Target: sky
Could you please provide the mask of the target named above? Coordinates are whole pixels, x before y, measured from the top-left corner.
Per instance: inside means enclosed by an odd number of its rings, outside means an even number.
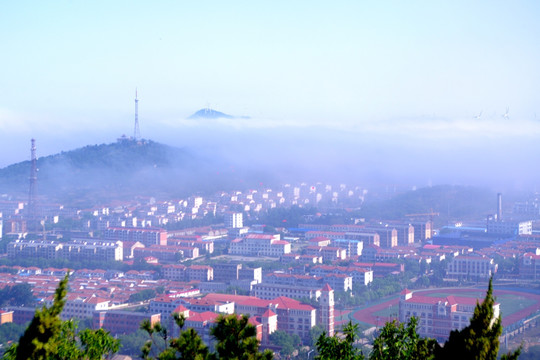
[[[455,144],[472,149],[478,144],[504,144],[477,154],[479,159],[495,151],[499,160],[507,147],[518,158],[540,153],[534,144],[540,133],[540,40],[540,2],[532,1],[203,1],[5,1],[0,3],[0,167],[29,158],[30,138],[36,138],[40,157],[90,144],[113,142],[120,134],[133,134],[134,92],[138,88],[141,136],[173,145],[213,146],[223,131],[236,141],[269,133],[278,135],[290,131],[304,134],[318,129],[324,135],[345,133],[379,139],[389,146],[400,141],[418,148],[418,143],[448,144],[448,148],[439,147],[441,154]],[[251,119],[220,120],[213,122],[190,121],[185,118],[204,106]],[[520,153],[519,142],[531,145]],[[410,154],[430,150],[417,148]],[[501,116],[508,110],[508,119]]]

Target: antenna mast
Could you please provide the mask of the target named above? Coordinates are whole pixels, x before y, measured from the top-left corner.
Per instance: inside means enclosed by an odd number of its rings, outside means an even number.
[[[138,103],[137,90],[136,88],[135,105],[135,115],[134,134],[134,140],[136,140],[136,141],[140,139],[140,133],[138,117]]]
[[[36,224],[37,220],[37,198],[36,200],[37,192],[37,161],[35,139],[31,139],[31,164],[29,182],[28,214],[28,225],[29,230],[36,230],[37,226]]]

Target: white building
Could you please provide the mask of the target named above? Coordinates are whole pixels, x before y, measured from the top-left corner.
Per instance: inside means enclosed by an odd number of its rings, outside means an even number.
[[[291,244],[288,242],[283,240],[279,240],[279,235],[253,234],[249,234],[244,238],[239,238],[231,241],[229,252],[231,254],[240,255],[244,255],[276,257],[280,257],[282,255],[291,253]]]
[[[448,263],[446,276],[451,279],[468,280],[489,279],[497,270],[497,264],[494,263],[494,260],[483,255],[459,255],[455,257]]]
[[[239,212],[226,212],[224,218],[225,227],[229,229],[236,228],[242,228],[243,226],[243,214]]]

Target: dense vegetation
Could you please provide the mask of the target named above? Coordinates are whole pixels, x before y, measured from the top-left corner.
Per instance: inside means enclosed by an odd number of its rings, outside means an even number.
[[[378,201],[375,197],[375,201],[366,201],[358,216],[370,219],[384,219],[388,220],[403,219],[408,214],[414,214],[435,212],[440,214],[434,218],[436,225],[440,224],[445,225],[450,221],[454,219],[465,219],[483,214],[493,213],[496,211],[495,202],[496,197],[495,194],[487,190],[474,187],[460,186],[441,185],[430,187],[422,188],[415,191],[409,191],[395,196],[387,200]]]
[[[94,145],[39,158],[37,164],[39,171],[39,194],[51,200],[60,202],[65,205],[76,205],[83,208],[98,204],[106,203],[112,199],[131,199],[135,196],[152,196],[181,197],[203,192],[207,193],[234,188],[234,184],[242,182],[247,186],[252,186],[260,181],[268,182],[268,174],[255,172],[250,170],[242,171],[232,169],[228,163],[217,154],[201,156],[189,150],[176,148],[146,140],[138,142],[127,140],[109,144]],[[28,178],[30,171],[30,161],[25,161],[0,169],[0,192],[18,194],[26,197],[28,192],[28,182],[20,180]]]
[[[0,307],[13,306],[31,306],[34,304],[35,300],[31,290],[31,284],[22,283],[11,286],[7,286],[0,290]]]

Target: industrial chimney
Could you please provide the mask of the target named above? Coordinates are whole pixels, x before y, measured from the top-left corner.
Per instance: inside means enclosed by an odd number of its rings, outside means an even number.
[[[502,221],[502,195],[503,194],[499,193],[497,195],[498,204],[497,202],[497,221],[500,222]]]

